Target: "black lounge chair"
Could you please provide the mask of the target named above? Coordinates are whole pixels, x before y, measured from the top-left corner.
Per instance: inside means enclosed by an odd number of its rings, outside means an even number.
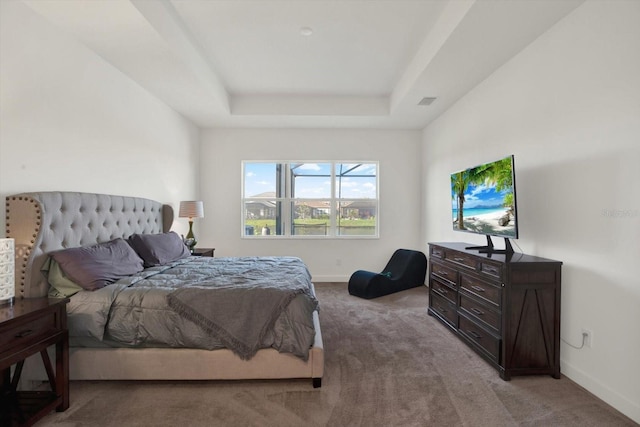
[[[396,292],[419,286],[424,285],[427,267],[427,259],[423,252],[404,249],[398,249],[394,253],[384,269],[381,273],[377,273],[361,270],[359,270],[352,274],[348,284],[348,288],[349,294],[363,298],[370,299],[390,294]]]

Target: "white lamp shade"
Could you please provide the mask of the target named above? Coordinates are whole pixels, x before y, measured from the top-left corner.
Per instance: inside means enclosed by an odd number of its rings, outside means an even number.
[[[0,238],[0,304],[12,301],[15,295],[15,246],[14,239],[10,238]]]
[[[179,217],[186,218],[199,218],[204,217],[204,209],[202,201],[180,201]]]

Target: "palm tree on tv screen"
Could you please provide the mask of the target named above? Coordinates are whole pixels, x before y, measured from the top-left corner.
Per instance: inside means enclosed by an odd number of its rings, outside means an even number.
[[[457,201],[457,219],[458,229],[463,230],[465,229],[464,225],[463,216],[463,208],[465,200],[464,195],[469,183],[468,176],[469,170],[454,173],[451,178],[452,191]]]
[[[503,199],[503,206],[508,207],[513,210],[514,206],[513,185],[512,162],[511,157],[508,157],[492,164],[491,172],[488,177],[490,183],[495,184],[497,192],[498,191],[508,190]]]
[[[457,217],[458,229],[465,230],[464,219],[464,210],[465,194],[470,184],[477,185],[482,184],[495,185],[497,191],[509,190],[503,200],[503,206],[513,208],[513,186],[511,157],[507,157],[499,161],[478,166],[474,168],[456,173],[451,176],[452,193],[457,198]]]

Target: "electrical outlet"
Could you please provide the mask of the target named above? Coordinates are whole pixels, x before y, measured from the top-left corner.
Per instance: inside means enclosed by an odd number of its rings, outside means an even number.
[[[591,348],[593,344],[593,338],[592,333],[590,330],[586,329],[582,329],[583,343],[585,347],[587,347]]]

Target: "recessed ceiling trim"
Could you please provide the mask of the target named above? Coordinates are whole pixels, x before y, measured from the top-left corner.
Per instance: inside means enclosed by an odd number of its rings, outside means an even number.
[[[189,67],[217,102],[220,108],[227,113],[230,111],[228,91],[218,75],[213,69],[197,44],[170,2],[164,0],[150,1],[130,0],[133,5],[149,23],[163,38],[176,55],[182,58],[183,63]]]
[[[245,115],[258,115],[311,116],[389,116],[389,97],[347,96],[315,95],[302,95],[235,95],[231,97],[231,114],[240,116]]]
[[[447,41],[458,27],[474,4],[476,0],[466,0],[462,1],[457,1],[447,2],[442,13],[427,37],[395,86],[391,96],[391,110],[395,111],[417,85],[421,76],[433,62],[435,57],[443,48]]]

